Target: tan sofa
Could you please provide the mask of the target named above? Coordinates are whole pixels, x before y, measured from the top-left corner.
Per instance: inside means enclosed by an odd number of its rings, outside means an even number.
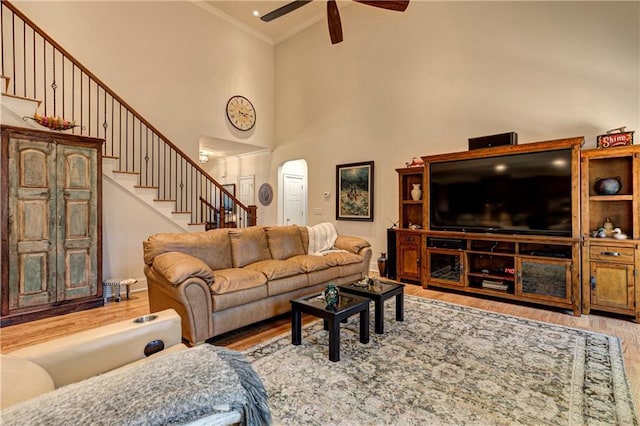
[[[170,424],[185,423],[226,425],[244,423],[244,412],[241,406],[217,403],[214,391],[223,380],[214,377],[217,370],[222,376],[230,371],[220,360],[219,352],[226,349],[205,345],[190,349],[182,343],[180,317],[174,310],[166,310],[149,316],[126,320],[32,345],[0,356],[1,401],[0,422],[4,425],[44,424],[51,425],[86,424]],[[201,390],[196,390],[190,374],[210,378],[210,383],[204,382]],[[191,399],[203,401],[202,406],[193,406]],[[176,392],[186,395],[183,402],[176,398]],[[188,378],[181,384],[184,375]]]
[[[360,279],[367,274],[371,258],[370,244],[362,238],[338,235],[332,249],[322,255],[308,254],[309,232],[307,227],[293,225],[256,227],[237,229],[219,229],[203,232],[175,234],[157,234],[150,237],[143,243],[149,302],[151,313],[173,307],[182,317],[183,340],[194,344],[229,331],[290,311],[290,300],[324,290],[328,283],[341,284]]]

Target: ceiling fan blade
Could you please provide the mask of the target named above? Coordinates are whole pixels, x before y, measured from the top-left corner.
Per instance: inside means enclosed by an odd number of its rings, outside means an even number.
[[[280,7],[260,17],[261,21],[268,22],[287,14],[311,2],[313,0],[295,0]]]
[[[328,26],[331,40],[332,44],[336,44],[343,41],[342,26],[337,4],[336,4],[335,0],[327,0],[327,12]]]
[[[403,0],[396,1],[388,0],[354,0],[355,2],[364,4],[385,9],[389,10],[400,11],[402,12],[406,10],[409,4],[409,0]]]

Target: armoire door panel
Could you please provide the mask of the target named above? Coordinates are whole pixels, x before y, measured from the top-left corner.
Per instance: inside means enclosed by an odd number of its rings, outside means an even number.
[[[66,230],[65,239],[90,238],[90,206],[88,201],[72,201],[66,200],[65,228]]]
[[[18,200],[17,205],[17,214],[15,218],[17,226],[17,230],[18,234],[17,238],[19,242],[32,241],[48,241],[51,237],[50,233],[51,229],[50,223],[51,207],[48,199],[40,200]]]
[[[55,282],[55,277],[51,277],[48,260],[50,255],[46,252],[29,252],[20,254],[15,262],[17,269],[10,279],[10,296],[9,304],[11,309],[17,309],[54,302],[56,298],[55,294],[52,290],[50,283]]]
[[[66,271],[64,280],[60,279],[58,283],[58,300],[66,300],[88,296],[95,294],[98,284],[96,279],[98,266],[96,261],[97,245],[97,194],[95,190],[97,186],[96,150],[83,147],[59,145],[58,158],[64,160],[58,162],[59,187],[58,192],[58,211],[60,216],[64,218],[59,229],[58,250],[58,268]]]
[[[92,264],[90,251],[86,249],[67,249],[64,260],[65,268],[67,272],[64,276],[63,285],[58,285],[58,296],[59,300],[67,300],[89,296],[95,293],[96,286],[95,283],[96,278],[92,273]]]
[[[11,139],[9,146],[9,158],[8,167],[10,176],[15,177],[9,186],[9,286],[10,292],[9,305],[10,309],[18,309],[50,303],[56,301],[55,286],[55,250],[56,226],[55,222],[56,208],[52,195],[55,191],[55,182],[50,176],[55,176],[55,151],[49,143],[24,139]]]

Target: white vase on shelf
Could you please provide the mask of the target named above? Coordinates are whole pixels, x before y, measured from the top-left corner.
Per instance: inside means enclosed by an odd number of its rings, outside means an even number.
[[[417,201],[421,199],[422,195],[421,184],[412,184],[413,186],[413,188],[410,193],[413,200]]]

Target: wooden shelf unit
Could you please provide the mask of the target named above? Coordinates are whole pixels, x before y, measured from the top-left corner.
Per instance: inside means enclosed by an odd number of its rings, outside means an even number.
[[[582,248],[582,311],[587,315],[592,309],[633,316],[640,323],[640,286],[638,275],[640,268],[640,146],[631,146],[586,150],[582,151],[581,156]],[[595,185],[599,178],[619,177],[622,184],[619,193],[610,195],[601,195],[596,192]],[[629,238],[620,241],[610,236],[604,238],[593,236],[603,225],[607,218]]]
[[[423,214],[424,192],[423,181],[424,167],[412,167],[410,168],[403,168],[397,169],[399,186],[398,192],[399,196],[399,223],[398,225],[400,229],[412,229],[416,227],[423,228]],[[413,200],[411,192],[415,185],[420,185],[423,195],[419,200]]]

